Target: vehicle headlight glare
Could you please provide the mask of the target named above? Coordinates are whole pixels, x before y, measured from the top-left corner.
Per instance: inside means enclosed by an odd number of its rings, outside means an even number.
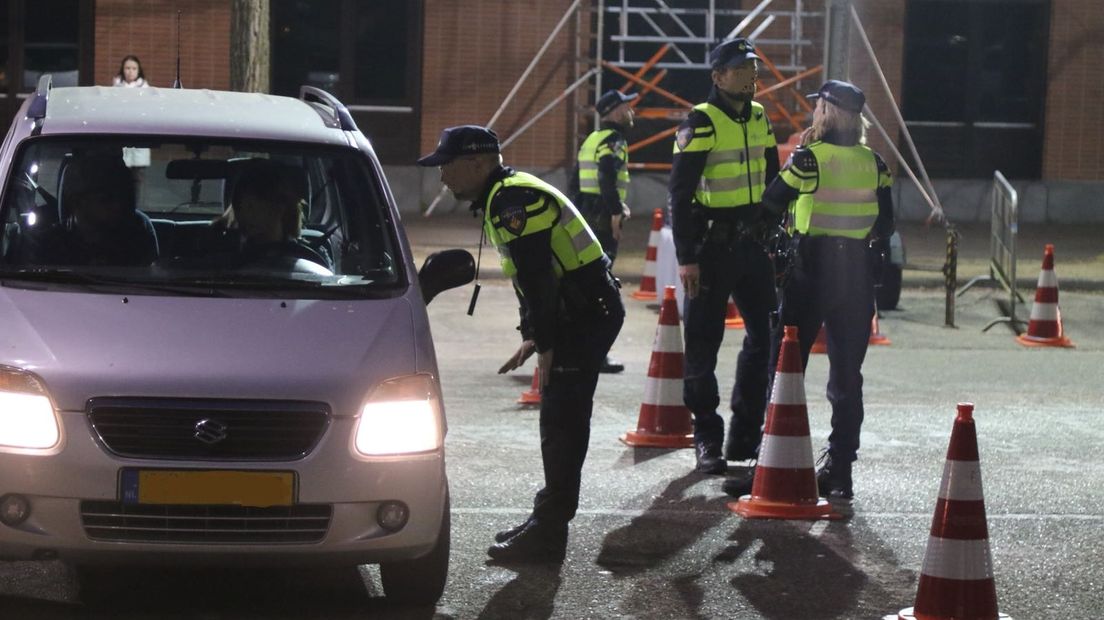
[[[428,375],[416,375],[387,382],[377,388],[362,409],[355,436],[355,448],[361,455],[374,456],[425,452],[439,449],[442,440],[440,408],[435,382]]]
[[[36,378],[29,374],[7,369],[0,369],[0,448],[9,448],[33,450],[44,450],[54,447],[60,440],[60,430],[53,406],[42,385]]]

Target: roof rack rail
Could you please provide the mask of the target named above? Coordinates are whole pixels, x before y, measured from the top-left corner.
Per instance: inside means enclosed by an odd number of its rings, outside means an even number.
[[[41,76],[38,83],[27,112],[27,118],[40,119],[45,118],[49,95],[52,88],[52,74],[47,73]]]
[[[333,120],[342,130],[349,131],[356,131],[357,127],[347,107],[342,103],[333,95],[326,91],[319,88],[307,85],[300,86],[299,99],[305,102],[312,102],[319,103],[333,110]]]

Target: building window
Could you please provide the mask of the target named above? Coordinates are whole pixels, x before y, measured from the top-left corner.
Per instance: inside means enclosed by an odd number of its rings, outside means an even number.
[[[419,0],[272,0],[272,81],[274,94],[297,96],[301,85],[313,85],[332,93],[348,106],[361,129],[372,140],[381,160],[407,163],[417,156],[419,137],[418,95],[421,76],[421,17],[424,3]]]
[[[931,176],[954,178],[987,177],[997,168],[1010,178],[1039,178],[1041,173],[1049,4],[1046,0],[1022,0],[999,2],[991,0],[908,0],[906,15],[903,114]]]
[[[47,73],[52,74],[53,86],[77,86],[79,82],[80,35],[78,3],[72,0],[36,0],[25,4],[24,52],[22,78],[22,91],[34,90],[40,76]]]

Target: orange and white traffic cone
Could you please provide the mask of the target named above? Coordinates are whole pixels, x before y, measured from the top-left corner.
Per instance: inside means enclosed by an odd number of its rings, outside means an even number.
[[[639,290],[631,294],[634,299],[643,300],[653,300],[657,299],[656,282],[656,266],[657,250],[660,239],[660,232],[663,226],[663,214],[662,209],[656,208],[653,213],[652,226],[648,239],[642,277]]]
[[[637,427],[621,436],[620,440],[629,446],[640,447],[682,448],[691,447],[693,443],[691,415],[683,400],[683,364],[684,358],[681,331],[674,286],[667,286],[664,291],[659,320],[648,370],[644,396],[639,412]]]
[[[1008,615],[998,613],[993,567],[989,546],[975,424],[972,416],[973,403],[959,403],[957,411],[921,573],[914,607],[903,609],[895,616],[885,616],[883,620],[1011,620]]]
[[[751,493],[727,504],[730,510],[746,518],[811,519],[837,519],[841,517],[828,501],[819,497],[810,438],[797,326],[785,326],[781,349]]]
[[[539,367],[534,369],[533,377],[530,389],[523,392],[517,401],[518,404],[527,405],[541,405],[541,399],[539,372]]]
[[[1017,336],[1017,341],[1026,346],[1074,347],[1074,344],[1064,334],[1059,305],[1058,281],[1054,269],[1054,245],[1045,244],[1043,263],[1038,280],[1034,302],[1031,311],[1027,333]]]
[[[738,309],[731,297],[728,302],[727,312],[725,320],[725,327],[728,329],[741,329],[745,327],[744,321],[739,313]]]
[[[879,319],[877,307],[875,307],[871,325],[871,333],[868,342],[869,345],[890,345],[891,343],[890,339],[885,335],[880,332],[879,323]]]
[[[827,354],[826,332],[822,323],[818,331],[816,339],[811,347],[810,352],[816,354]]]

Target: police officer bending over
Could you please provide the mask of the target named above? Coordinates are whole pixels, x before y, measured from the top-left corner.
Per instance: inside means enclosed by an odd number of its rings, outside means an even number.
[[[598,99],[595,108],[600,117],[601,125],[584,140],[579,149],[575,170],[570,178],[569,192],[580,212],[584,216],[611,262],[615,261],[623,223],[630,217],[630,211],[625,201],[629,184],[628,155],[626,133],[633,125],[633,110],[628,104],[637,98],[637,94],[627,95],[615,90],[609,90]],[[600,368],[601,373],[618,373],[624,370],[623,364],[607,356]]]
[[[693,414],[697,471],[719,475],[727,470],[726,460],[748,460],[756,456],[767,398],[767,366],[770,336],[769,315],[776,308],[773,268],[759,240],[763,226],[762,193],[778,173],[778,155],[774,136],[763,106],[753,101],[758,58],[752,45],[744,39],[734,39],[718,45],[710,54],[714,87],[706,103],[696,105],[677,131],[669,189],[669,202],[680,277],[685,288],[685,359],[684,402]],[[715,370],[729,298],[733,297],[747,328],[739,356],[731,402],[732,418],[722,459],[723,419],[717,412],[720,401]]]
[[[849,499],[853,496],[851,469],[859,447],[860,428],[864,417],[861,367],[867,350],[875,305],[874,276],[880,253],[870,251],[877,240],[886,239],[895,231],[889,170],[881,157],[865,145],[866,120],[860,115],[866,99],[861,90],[849,83],[831,80],[809,97],[817,99],[812,125],[798,148],[762,198],[767,208],[778,215],[788,210],[789,226],[797,239],[796,258],[783,289],[779,323],[773,333],[771,368],[776,365],[784,325],[797,325],[804,368],[822,322],[825,330],[830,365],[827,396],[832,407],[831,434],[817,477],[819,492],[826,497]]]
[[[511,277],[520,303],[522,346],[499,370],[500,374],[517,368],[536,351],[541,389],[540,432],[545,484],[536,494],[532,515],[517,527],[498,533],[487,554],[499,562],[562,562],[566,552],[568,523],[576,513],[580,490],[580,476],[588,446],[593,399],[599,368],[625,320],[618,285],[609,272],[609,259],[573,204],[558,190],[534,176],[502,165],[497,136],[486,128],[468,125],[445,129],[435,152],[418,160],[420,166],[440,166],[442,181],[461,200],[472,200],[472,211],[482,210],[484,233],[498,250],[505,275]]]

